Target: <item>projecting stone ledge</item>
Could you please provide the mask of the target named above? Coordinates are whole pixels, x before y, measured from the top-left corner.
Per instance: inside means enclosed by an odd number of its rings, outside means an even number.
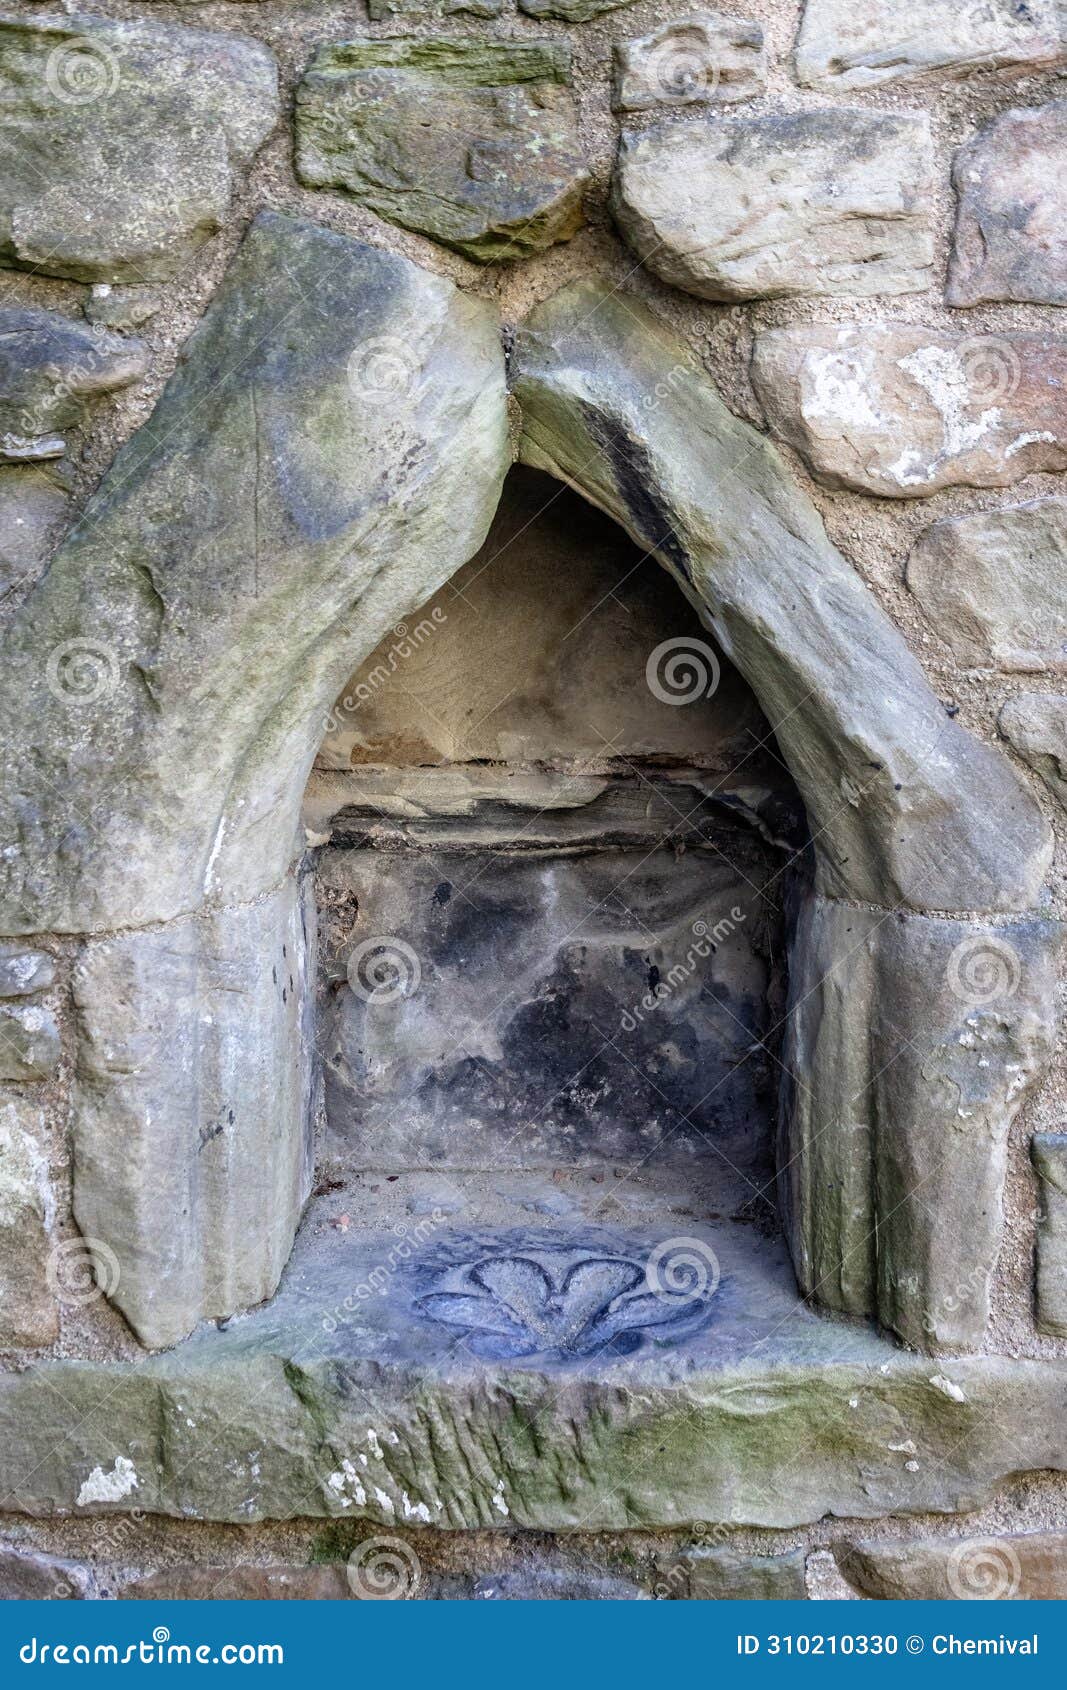
[[[38,1513],[142,1511],[241,1523],[292,1516],[365,1518],[381,1524],[599,1530],[690,1525],[697,1520],[789,1527],[823,1517],[973,1510],[1009,1473],[1067,1467],[1067,1363],[975,1358],[940,1362],[899,1351],[866,1328],[819,1319],[798,1302],[781,1249],[742,1227],[692,1228],[691,1253],[713,1248],[722,1274],[714,1295],[687,1299],[651,1292],[663,1232],[444,1231],[428,1216],[426,1241],[323,1227],[329,1243],[302,1248],[274,1305],[139,1366],[60,1361],[0,1380],[0,1499],[4,1508]]]

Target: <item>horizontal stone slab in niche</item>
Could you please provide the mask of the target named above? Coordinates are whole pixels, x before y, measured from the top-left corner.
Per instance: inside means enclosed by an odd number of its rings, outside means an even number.
[[[952,174],[959,204],[946,298],[951,306],[964,307],[992,301],[1015,301],[1067,305],[1067,101],[1060,100],[1034,110],[1019,110],[1002,113],[957,154]]]
[[[1051,497],[934,522],[918,537],[907,562],[906,582],[934,628],[949,644],[958,661],[968,667],[990,667],[1007,672],[1067,673],[1067,498]]]
[[[752,363],[753,381],[773,432],[794,447],[823,484],[893,498],[925,498],[948,486],[1005,487],[1037,472],[1059,472],[1067,467],[1067,338],[1021,334],[965,335],[911,325],[880,323],[853,328],[830,325],[767,330],[756,337]]]
[[[242,36],[145,23],[109,21],[85,16],[20,18],[0,17],[0,119],[5,135],[4,173],[0,186],[0,263],[85,282],[166,280],[173,277],[223,223],[240,174],[279,119],[277,65],[267,46]]]
[[[934,252],[931,201],[933,166],[929,122],[925,114],[888,114],[838,108],[784,115],[676,122],[622,136],[612,190],[612,211],[628,242],[650,270],[664,280],[699,297],[722,301],[772,297],[892,295],[922,291],[931,284]]]
[[[145,375],[149,364],[148,348],[139,340],[125,338],[45,310],[9,307],[0,309],[0,461],[47,459],[61,456],[67,447],[61,431],[86,422],[89,399],[128,386]]]
[[[1057,0],[980,0],[980,4],[958,0],[807,0],[795,56],[797,80],[811,86],[825,81],[860,89],[889,80],[914,77],[926,72],[963,75],[975,70],[1007,68],[1023,71],[1054,65],[1064,60],[1064,41]]]
[[[437,240],[482,263],[521,258],[572,236],[583,223],[581,200],[586,178],[570,81],[570,48],[563,42],[404,37],[320,47],[296,95],[296,169],[308,187],[341,187],[386,219]]]
[[[766,86],[767,69],[763,30],[758,23],[717,12],[698,12],[671,21],[646,36],[613,44],[613,110],[638,111],[654,108],[706,104],[729,104],[761,94]]]
[[[370,1519],[381,1525],[598,1530],[691,1525],[698,1520],[789,1527],[833,1513],[856,1517],[974,1509],[1008,1473],[1067,1466],[1067,1436],[1061,1412],[1067,1364],[974,1357],[945,1364],[904,1352],[865,1329],[822,1320],[797,1303],[787,1262],[744,1228],[687,1226],[684,1240],[654,1228],[639,1233],[448,1230],[428,1216],[423,1233],[305,1228],[279,1297],[268,1307],[141,1364],[51,1362],[0,1378],[0,1494],[8,1511],[143,1511],[243,1523],[296,1516]],[[632,1345],[591,1356],[552,1351],[505,1359],[480,1359],[456,1325],[433,1319],[419,1304],[448,1277],[490,1257],[542,1255],[552,1247],[631,1262],[642,1272],[672,1242],[698,1261],[715,1252],[719,1285],[686,1322],[632,1329]]]
[[[860,1540],[834,1547],[834,1556],[847,1581],[863,1596],[877,1600],[924,1600],[939,1601],[988,1600],[1051,1601],[1067,1599],[1067,1532],[1004,1533],[993,1535],[894,1540],[888,1539]]]
[[[1018,753],[1040,776],[1054,796],[1067,808],[1067,696],[1060,694],[1031,694],[1018,695],[1003,707],[998,720],[1000,731]]]

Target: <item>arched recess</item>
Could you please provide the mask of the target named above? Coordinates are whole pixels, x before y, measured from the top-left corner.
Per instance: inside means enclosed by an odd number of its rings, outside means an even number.
[[[310,1073],[306,1019],[314,933],[292,877],[300,796],[334,693],[391,624],[423,602],[481,545],[509,462],[502,351],[491,309],[411,264],[316,226],[269,213],[259,217],[150,421],[124,450],[7,634],[4,673],[0,932],[84,935],[71,986],[77,1031],[72,1130],[75,1218],[119,1260],[114,1298],[146,1345],[157,1346],[273,1293],[307,1194]],[[533,314],[515,349],[524,460],[573,484],[669,568],[758,694],[804,798],[815,834],[816,883],[798,888],[779,1168],[786,1224],[802,1289],[827,1306],[878,1318],[915,1343],[972,1344],[984,1325],[1008,1126],[1050,1037],[1054,929],[1034,913],[1051,848],[1040,814],[1007,765],[948,720],[910,654],[761,435],[732,416],[682,345],[634,301],[589,284],[559,294]],[[1011,989],[975,1008],[957,989],[969,947],[1016,959]]]

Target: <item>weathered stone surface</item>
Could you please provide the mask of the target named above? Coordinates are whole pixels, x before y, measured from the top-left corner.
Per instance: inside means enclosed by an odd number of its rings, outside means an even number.
[[[628,111],[702,104],[728,104],[757,96],[765,90],[767,71],[763,31],[758,23],[717,12],[695,12],[685,17],[674,19],[645,36],[613,44],[613,110]]]
[[[908,325],[876,324],[859,328],[828,326],[769,330],[756,337],[752,366],[753,380],[773,431],[798,451],[818,479],[827,485],[896,498],[926,497],[951,484],[1001,488],[1037,472],[1067,469],[1067,339],[1023,334],[970,337]]]
[[[69,515],[70,501],[67,491],[48,467],[27,465],[0,468],[0,598],[12,590],[30,585],[41,573]]]
[[[105,1289],[147,1347],[172,1345],[204,1317],[224,1316],[269,1297],[276,1287],[309,1191],[312,1093],[308,977],[314,966],[313,912],[304,909],[293,881],[262,903],[89,943],[73,974],[79,1032],[74,1103],[74,1213],[85,1239],[103,1243],[117,1265]]]
[[[318,1239],[305,1230],[279,1296],[269,1308],[137,1365],[59,1362],[0,1377],[0,1498],[5,1508],[114,1513],[129,1509],[248,1523],[264,1518],[366,1518],[380,1525],[587,1531],[694,1525],[698,1521],[790,1527],[831,1513],[855,1517],[972,1510],[1006,1474],[1067,1466],[1067,1429],[1062,1412],[1067,1363],[979,1357],[939,1363],[909,1354],[866,1329],[829,1322],[797,1304],[787,1262],[752,1275],[752,1259],[767,1252],[744,1228],[724,1226],[713,1236],[722,1276],[717,1292],[684,1323],[632,1331],[593,1357],[574,1352],[482,1360],[456,1326],[431,1318],[422,1305],[445,1273],[482,1256],[540,1251],[560,1237],[540,1228],[507,1235],[439,1230],[423,1245],[411,1239],[392,1273],[382,1268],[395,1234],[324,1227]],[[644,1262],[664,1243],[661,1230],[635,1234],[600,1230],[561,1238],[593,1255]],[[911,1439],[920,1456],[892,1448]]]
[[[61,456],[67,447],[61,431],[84,424],[90,398],[127,386],[144,375],[148,366],[148,350],[141,341],[124,339],[103,329],[94,329],[51,311],[10,307],[0,309],[0,460],[12,462]]]
[[[487,1575],[475,1581],[471,1594],[472,1600],[548,1600],[601,1601],[648,1600],[647,1593],[630,1580],[609,1574],[597,1568],[555,1565],[531,1558],[524,1567],[492,1575]]]
[[[1003,707],[998,720],[1000,730],[1019,755],[1034,768],[1057,798],[1067,809],[1067,695],[1043,694],[1020,694]]]
[[[770,297],[895,295],[925,290],[931,283],[934,252],[930,201],[933,170],[929,122],[925,114],[885,114],[846,109],[829,109],[794,114],[680,122],[622,136],[612,191],[613,214],[627,240],[649,269],[666,281],[700,297],[722,301]]]
[[[1067,100],[1036,108],[1003,113],[957,153],[952,174],[959,204],[947,289],[948,304],[963,307],[993,301],[1017,301],[1067,305]]]
[[[935,522],[920,535],[908,559],[906,581],[934,628],[949,644],[960,663],[968,667],[992,667],[1006,672],[1067,673],[1067,498],[1052,497]]]
[[[343,1167],[378,1171],[413,1167],[521,1169],[618,1165],[688,1170],[710,1154],[736,1177],[738,1208],[773,1185],[772,1142],[778,1071],[760,1047],[773,1025],[767,1002],[771,955],[782,950],[773,892],[761,894],[780,875],[780,855],[705,816],[709,838],[694,837],[682,858],[647,837],[628,851],[607,844],[591,855],[529,850],[530,840],[518,829],[525,851],[509,854],[501,836],[474,873],[469,855],[442,847],[405,852],[347,849],[325,851],[319,860],[318,888],[330,921],[322,930],[326,981],[321,1024],[326,1081],[327,1149]],[[641,783],[642,807],[655,803],[651,785]],[[666,813],[657,807],[660,839]]]
[[[665,1575],[654,1589],[654,1593],[697,1600],[803,1600],[807,1598],[804,1550],[796,1550],[783,1555],[757,1556],[726,1549],[696,1548],[682,1556],[667,1569]]]
[[[106,283],[95,284],[85,300],[83,308],[87,321],[115,330],[126,331],[139,327],[159,312],[164,298],[162,290],[146,286],[114,287]]]
[[[633,3],[633,0],[519,0],[519,10],[537,19],[544,18],[558,19],[570,23],[582,23],[587,22],[605,13]]]
[[[276,63],[266,46],[237,35],[77,16],[29,18],[0,17],[0,118],[5,132],[5,168],[0,193],[0,263],[84,281],[147,281],[171,278],[223,223],[240,172],[275,125],[279,114]]]
[[[89,1593],[89,1576],[87,1569],[74,1563],[28,1550],[0,1548],[0,1600],[44,1600],[85,1599]]]
[[[43,1121],[39,1109],[19,1099],[0,1103],[0,1348],[35,1348],[53,1343],[59,1333],[57,1304],[48,1283],[49,1232],[52,1216],[52,1202],[43,1143]]]
[[[848,1582],[864,1596],[878,1600],[990,1600],[1061,1601],[1067,1599],[1067,1532],[1005,1533],[998,1536],[892,1540],[863,1540],[834,1546],[834,1557]]]
[[[867,911],[814,899],[801,909],[790,975],[790,1013],[782,1061],[789,1077],[780,1161],[781,1206],[801,1288],[829,1306],[858,1315],[876,1309],[880,1320],[915,1347],[977,1348],[988,1320],[990,1281],[1001,1237],[1003,1186],[1009,1129],[1051,1050],[1056,1024],[1056,988],[1064,934],[1060,924],[1035,918],[996,926],[882,911]]]
[[[46,1078],[56,1069],[60,1055],[60,1038],[57,1024],[51,1011],[38,1005],[0,1008],[0,1080],[34,1081]]]
[[[481,262],[517,259],[569,238],[583,222],[581,198],[586,179],[570,87],[569,49],[565,43],[405,37],[392,40],[347,42],[320,48],[296,95],[296,166],[301,180],[310,187],[340,186],[388,220],[430,236]]]
[[[978,5],[956,0],[916,0],[904,5],[898,0],[807,0],[795,56],[798,80],[809,85],[829,80],[839,86],[862,88],[927,72],[963,75],[975,70],[1007,68],[1024,71],[1060,63],[1065,55],[1057,0],[982,0]]]
[[[354,1599],[345,1564],[308,1566],[256,1565],[244,1563],[234,1567],[182,1564],[158,1569],[121,1586],[115,1593],[119,1600],[245,1600],[264,1601],[297,1600],[329,1601]]]
[[[1067,1133],[1039,1133],[1031,1139],[1031,1156],[1041,1187],[1043,1214],[1038,1230],[1035,1311],[1039,1330],[1060,1337],[1067,1337]]]
[[[962,732],[932,695],[918,664],[857,576],[828,542],[824,527],[769,442],[732,416],[682,344],[647,309],[598,283],[566,289],[539,307],[518,339],[516,391],[524,417],[523,460],[577,486],[668,567],[757,695],[804,800],[817,847],[819,882],[826,892],[880,904],[949,910],[1032,908],[1050,858],[1050,837],[1032,799],[1003,759]]]
[[[28,950],[15,946],[0,943],[0,998],[13,998],[27,996],[46,989],[53,984],[55,976],[55,960],[47,952]]]
[[[332,703],[346,678],[397,620],[426,599],[482,544],[508,462],[502,354],[493,310],[405,261],[305,222],[266,213],[257,219],[146,426],[122,449],[78,525],[6,630],[0,674],[0,837],[0,932],[84,931],[140,925],[194,911],[205,898],[231,903],[260,895],[282,881],[292,851],[304,783]]]

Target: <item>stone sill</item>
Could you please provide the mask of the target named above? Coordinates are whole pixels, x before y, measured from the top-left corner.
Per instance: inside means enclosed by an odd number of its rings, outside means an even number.
[[[782,1245],[741,1224],[686,1225],[683,1243],[714,1254],[722,1274],[715,1294],[673,1325],[640,1327],[616,1341],[631,1353],[478,1355],[488,1341],[426,1314],[422,1298],[446,1294],[472,1263],[509,1253],[551,1262],[554,1251],[644,1264],[665,1241],[679,1248],[680,1227],[462,1227],[437,1212],[403,1227],[347,1230],[327,1205],[318,1225],[306,1226],[275,1302],[139,1364],[50,1361],[0,1379],[0,1507],[40,1514],[144,1511],[224,1523],[316,1517],[365,1518],[381,1525],[592,1531],[693,1526],[697,1521],[789,1528],[821,1518],[972,1510],[1007,1474],[1067,1466],[1067,1363],[972,1357],[938,1361],[898,1350],[869,1329],[817,1316],[798,1301]]]

